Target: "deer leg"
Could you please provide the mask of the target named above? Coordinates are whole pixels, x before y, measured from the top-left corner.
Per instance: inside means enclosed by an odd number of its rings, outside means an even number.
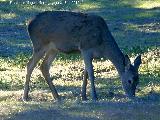
[[[86,89],[88,76],[87,70],[85,68],[84,72],[84,76],[83,81],[82,88],[81,92],[82,90],[82,100],[85,100],[83,101],[87,100],[86,93]]]
[[[86,68],[89,78],[89,79],[91,83],[91,94],[92,100],[97,100],[97,96],[95,88],[94,79],[95,79],[94,76],[94,72],[92,63],[92,59],[93,59],[90,53],[88,52],[84,52],[83,50],[82,54],[84,59],[85,66],[85,70]]]
[[[57,53],[54,51],[52,50],[48,52],[45,57],[41,66],[41,70],[44,77],[51,91],[54,98],[58,100],[59,100],[59,96],[55,87],[52,82],[50,75],[49,70],[50,67],[52,62],[56,56]]]
[[[41,51],[34,53],[33,54],[32,58],[30,59],[27,65],[27,70],[26,79],[24,87],[24,91],[23,100],[26,101],[28,100],[29,86],[30,78],[33,71],[36,66],[36,65],[41,58],[43,57],[44,53],[42,50]]]

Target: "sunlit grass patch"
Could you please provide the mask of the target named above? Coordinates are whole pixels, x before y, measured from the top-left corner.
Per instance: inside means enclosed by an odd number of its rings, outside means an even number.
[[[160,1],[158,0],[145,0],[144,1],[136,2],[138,3],[134,6],[137,8],[139,8],[150,9],[154,8],[158,7],[156,8],[160,7]]]
[[[13,99],[9,100],[9,99],[5,101],[0,101],[0,109],[1,107],[0,112],[0,116],[2,116],[2,119],[10,118],[16,114],[27,110],[34,110],[38,108],[40,109],[43,108],[47,108],[52,105],[51,104],[50,102],[45,103],[41,102],[33,102],[35,101],[28,102],[16,101]]]
[[[85,3],[78,4],[78,8],[82,10],[86,10],[95,9],[102,8],[103,5],[99,2],[83,2]]]
[[[150,50],[149,48],[148,52],[144,53],[142,57],[142,62],[143,64],[141,69],[144,73],[146,71],[155,75],[159,76],[160,74],[160,63],[159,65],[160,61],[159,56],[160,52],[160,48],[158,46],[158,48]]]
[[[155,7],[160,7],[160,1],[158,0],[122,0],[121,3],[122,4],[131,6],[137,8],[148,9],[157,8]]]
[[[79,61],[76,57],[77,60],[73,61],[68,59],[69,60],[56,59],[53,63],[50,71],[52,76],[53,82],[55,85],[64,87],[62,86],[75,87],[81,87],[81,85],[83,77],[84,64],[82,60],[80,59]],[[29,57],[20,55],[21,56],[17,56],[15,60],[11,59],[0,59],[0,63],[1,63],[0,69],[1,73],[0,72],[1,77],[0,79],[2,84],[5,89],[13,89],[11,90],[17,89],[21,89],[23,88],[23,84],[25,80],[25,76],[26,72],[25,70],[27,61],[28,61]],[[96,77],[99,88],[104,85],[107,89],[108,84],[114,83],[115,82],[120,80],[110,81],[110,79],[113,79],[118,75],[116,70],[115,69],[115,68],[111,62],[104,60],[94,60],[93,64],[94,64],[95,77]],[[154,77],[158,77],[159,75],[160,68],[159,64],[160,62],[158,58],[159,51],[158,47],[156,50],[152,49],[142,54],[142,64],[140,68],[141,73],[144,74],[152,74],[156,76]],[[44,89],[48,88],[42,75],[39,68],[40,65],[38,64],[33,73],[31,80],[31,88],[40,88]],[[133,51],[138,54],[139,50],[136,52],[137,48]],[[105,81],[102,84],[98,82],[99,81]],[[115,86],[119,84],[116,83],[112,85]],[[75,59],[74,57],[72,58],[71,56],[71,59]],[[136,57],[133,57],[133,61],[134,59]],[[111,81],[110,82],[110,83],[107,82]]]
[[[155,23],[141,24],[143,25],[128,23],[130,24],[125,24],[128,30],[139,31],[141,32],[154,33],[160,32],[159,23]]]
[[[77,6],[79,4],[83,2],[81,1],[71,1],[57,0],[39,1],[33,0],[23,1],[13,0],[15,1],[9,0],[11,1],[5,3],[8,5],[4,5],[7,7],[6,9],[8,9],[8,6],[12,7],[13,8],[12,11],[14,11],[18,13],[19,14],[23,14],[23,12],[33,12],[34,10],[34,13],[37,12],[49,11],[58,10],[71,10],[78,9]],[[5,10],[5,7],[3,5],[3,10]]]
[[[132,17],[139,18],[146,18],[153,17],[155,15],[153,13],[147,12],[141,12],[143,13],[138,13],[131,17],[134,18]]]
[[[147,86],[146,86],[142,88],[144,89],[140,88],[141,90],[137,92],[137,96],[141,98],[142,97],[146,97],[146,99],[148,95],[156,94],[154,93],[160,94],[160,85],[158,84],[154,84],[154,83],[150,85],[149,83]],[[150,82],[151,82],[151,81],[150,80]],[[158,99],[157,100],[158,102]]]
[[[3,2],[8,1],[10,0],[0,0],[0,2]]]
[[[18,16],[14,13],[2,13],[0,16],[1,19],[11,19],[16,17]]]

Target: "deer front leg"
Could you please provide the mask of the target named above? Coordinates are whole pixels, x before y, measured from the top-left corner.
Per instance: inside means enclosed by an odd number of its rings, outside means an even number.
[[[84,73],[84,75],[82,87],[82,91],[81,89],[82,93],[81,92],[82,95],[82,99],[83,101],[87,100],[86,93],[87,82],[88,76],[87,70],[85,68]]]
[[[95,101],[97,100],[97,96],[95,88],[94,79],[95,79],[94,74],[93,66],[92,63],[92,59],[93,59],[91,54],[89,53],[91,52],[85,52],[87,51],[84,52],[83,50],[82,54],[84,59],[85,66],[85,70],[86,68],[89,78],[89,79],[91,83],[91,94],[92,100],[96,100]]]

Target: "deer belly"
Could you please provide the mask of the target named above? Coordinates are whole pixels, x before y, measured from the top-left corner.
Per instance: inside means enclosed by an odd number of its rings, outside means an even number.
[[[71,53],[79,52],[78,46],[69,44],[64,44],[66,45],[61,46],[63,45],[59,46],[57,46],[58,51],[61,52],[68,54]]]
[[[98,51],[93,51],[93,53],[92,53],[94,58],[102,58],[103,56],[102,57],[102,52]]]

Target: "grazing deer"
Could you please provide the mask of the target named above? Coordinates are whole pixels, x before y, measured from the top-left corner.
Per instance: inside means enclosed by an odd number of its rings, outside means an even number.
[[[47,11],[37,15],[30,23],[28,27],[28,31],[33,44],[33,56],[29,61],[27,65],[27,69],[26,80],[24,90],[24,94],[23,99],[26,100],[28,99],[29,85],[31,74],[37,63],[43,56],[44,58],[40,68],[44,77],[48,84],[55,99],[59,99],[59,96],[54,85],[52,83],[50,76],[49,69],[53,60],[56,56],[58,52],[69,53],[76,51],[80,52],[84,60],[85,65],[83,85],[82,86],[82,100],[86,100],[86,94],[87,78],[89,77],[91,84],[91,96],[93,100],[96,100],[97,98],[94,81],[94,72],[92,62],[93,58],[100,58],[102,57],[107,58],[113,63],[117,70],[120,76],[125,93],[130,97],[135,95],[136,87],[139,81],[138,76],[138,69],[141,63],[141,56],[139,55],[135,60],[133,66],[131,63],[127,55],[124,55],[121,51],[110,32],[103,18],[99,16],[80,13],[71,12],[63,11]]]

